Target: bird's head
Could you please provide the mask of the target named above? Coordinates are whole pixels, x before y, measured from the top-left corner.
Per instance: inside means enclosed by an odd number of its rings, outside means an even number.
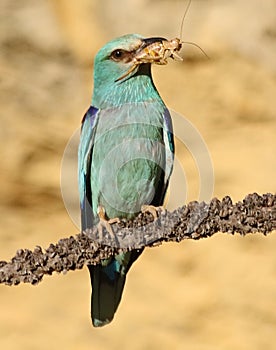
[[[95,58],[94,65],[94,90],[92,103],[94,106],[102,108],[103,103],[105,104],[108,99],[110,104],[119,103],[118,99],[121,100],[121,103],[130,102],[131,98],[130,94],[133,90],[133,96],[137,93],[137,89],[140,88],[143,90],[143,85],[151,84],[154,89],[155,89],[151,76],[150,66],[153,61],[150,57],[142,56],[149,46],[155,43],[161,43],[167,39],[161,38],[144,38],[137,34],[129,34],[112,40],[100,49]],[[124,102],[124,98],[129,99]]]

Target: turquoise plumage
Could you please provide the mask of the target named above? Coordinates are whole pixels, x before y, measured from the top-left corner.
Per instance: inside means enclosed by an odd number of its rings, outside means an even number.
[[[153,42],[164,40],[160,38],[153,38],[145,39],[139,35],[131,34],[113,40],[106,44],[97,54],[94,63],[94,87],[92,104],[83,118],[79,151],[79,185],[82,225],[83,231],[99,223],[99,209],[104,209],[106,219],[119,218],[133,218],[141,209],[141,205],[150,205],[159,206],[163,204],[164,199],[172,169],[174,148],[172,128],[170,115],[159,94],[152,80],[151,71],[151,62],[140,64],[132,69],[135,55]],[[96,265],[88,265],[92,284],[92,298],[91,313],[93,325],[97,327],[109,323],[113,318],[121,298],[127,271],[143,250],[137,249],[125,254],[117,255]]]

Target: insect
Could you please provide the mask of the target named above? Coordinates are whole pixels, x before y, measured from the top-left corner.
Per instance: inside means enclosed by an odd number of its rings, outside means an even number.
[[[183,59],[178,53],[182,48],[182,43],[187,43],[176,37],[176,38],[170,40],[164,39],[160,42],[155,42],[148,46],[143,50],[136,55],[135,56],[135,62],[133,63],[139,64],[148,62],[163,65],[168,63],[167,60],[168,58],[177,59],[182,61]],[[180,37],[181,39],[182,35],[184,20],[191,4],[191,0],[189,0],[183,16],[182,18],[180,30]]]
[[[202,48],[198,45],[193,42],[183,41],[177,37],[170,40],[163,38],[156,38],[156,41],[144,47],[139,47],[134,53],[133,51],[132,62],[133,64],[127,72],[116,81],[121,80],[130,74],[135,68],[141,64],[146,63],[152,63],[160,65],[165,65],[168,63],[167,59],[170,58],[179,60],[183,62],[183,58],[177,53],[182,49],[182,44],[189,44],[195,46],[200,49],[203,54],[208,58],[208,56]],[[184,20],[189,9],[192,0],[189,0],[181,22],[180,37],[181,39],[183,28]]]
[[[148,63],[153,63],[162,65],[167,64],[167,60],[170,56],[172,59],[176,58],[180,60],[184,60],[177,53],[182,49],[182,43],[179,38],[175,38],[171,40],[164,39],[160,42],[157,41],[147,46],[140,52],[135,56],[135,64]]]

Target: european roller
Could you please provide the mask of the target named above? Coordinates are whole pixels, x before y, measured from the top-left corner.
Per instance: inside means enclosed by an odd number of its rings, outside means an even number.
[[[151,63],[159,63],[154,58],[155,52],[147,50],[155,44],[161,44],[167,39],[159,38],[145,38],[136,34],[130,34],[115,39],[109,42],[98,51],[94,63],[94,88],[92,102],[82,121],[81,135],[79,147],[78,162],[78,169],[82,232],[96,225],[105,225],[107,229],[113,222],[122,218],[133,219],[140,211],[143,206],[162,206],[173,167],[174,146],[171,117],[153,82],[151,72]],[[115,255],[97,265],[88,265],[92,286],[91,315],[93,324],[96,327],[107,325],[113,318],[121,299],[127,273],[133,263],[141,254],[143,249],[135,249],[126,253]],[[145,58],[137,61],[137,57]]]

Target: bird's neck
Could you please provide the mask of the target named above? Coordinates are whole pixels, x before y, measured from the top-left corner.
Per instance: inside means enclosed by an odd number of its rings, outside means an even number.
[[[154,84],[152,79],[151,74],[138,74],[136,75],[124,80],[115,82],[116,81],[104,82],[105,83],[94,81],[94,90],[92,100],[92,105],[97,108],[103,109],[106,108],[119,107],[127,103],[135,103],[152,101],[156,101],[163,102]]]

